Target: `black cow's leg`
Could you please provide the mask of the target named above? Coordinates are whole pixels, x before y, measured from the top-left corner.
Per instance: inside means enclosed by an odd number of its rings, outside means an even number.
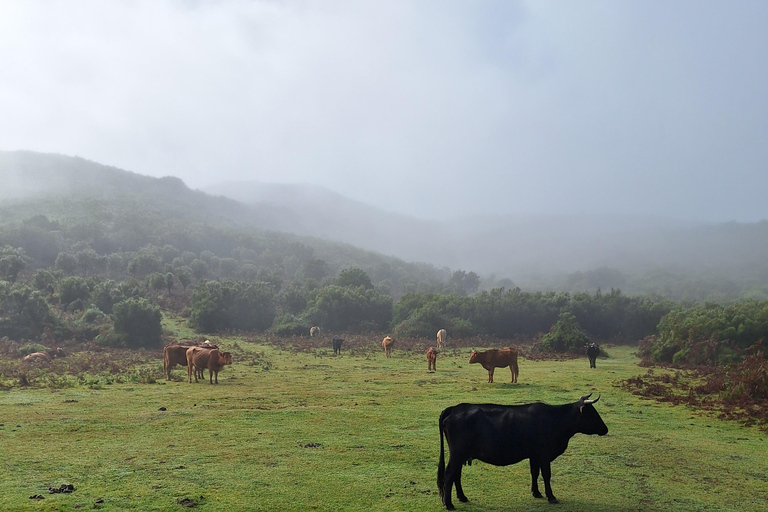
[[[543,497],[539,490],[537,482],[539,475],[539,464],[535,463],[533,457],[530,460],[530,469],[532,480],[531,487],[531,491],[534,498],[543,498]]]
[[[446,469],[443,493],[443,502],[447,510],[455,510],[451,497],[452,490],[455,478],[455,474],[456,470],[455,465],[451,459],[449,459]],[[461,470],[461,466],[459,464],[459,475]]]
[[[553,494],[550,483],[551,471],[550,462],[546,462],[541,465],[541,473],[544,481],[545,489],[545,493],[550,504],[555,504],[560,503]]]
[[[457,497],[460,502],[466,502],[469,500],[464,493],[461,483],[461,471],[463,467],[459,466],[457,474],[455,481],[455,485],[457,494]]]

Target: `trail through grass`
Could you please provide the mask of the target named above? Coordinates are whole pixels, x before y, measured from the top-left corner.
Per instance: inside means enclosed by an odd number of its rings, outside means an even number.
[[[507,369],[497,369],[494,384],[486,383],[487,374],[479,365],[468,365],[468,349],[438,355],[437,373],[428,373],[424,354],[395,350],[393,358],[386,360],[374,338],[371,351],[345,351],[337,358],[328,346],[297,353],[269,345],[222,338],[218,344],[234,352],[234,363],[219,374],[220,385],[188,384],[183,366],[173,370],[178,380],[153,384],[111,383],[94,390],[81,386],[59,390],[17,389],[0,391],[1,510],[184,510],[186,503],[201,511],[236,510],[286,510],[443,511],[435,486],[439,443],[437,419],[442,408],[461,402],[524,403],[539,400],[554,404],[569,402],[591,392],[603,395],[596,407],[610,430],[606,437],[575,435],[566,453],[553,463],[552,488],[561,502],[557,511],[765,511],[768,498],[768,446],[764,433],[679,407],[642,400],[619,388],[618,381],[642,373],[630,347],[609,347],[610,358],[598,360],[597,369],[590,369],[586,358],[566,361],[520,361],[520,383],[510,384]],[[500,468],[477,462],[464,470],[464,488],[471,502],[456,504],[459,511],[554,510],[547,502],[530,497],[528,463]],[[48,488],[68,483],[76,487],[72,494],[48,494]],[[45,496],[41,501],[28,499],[36,493]]]

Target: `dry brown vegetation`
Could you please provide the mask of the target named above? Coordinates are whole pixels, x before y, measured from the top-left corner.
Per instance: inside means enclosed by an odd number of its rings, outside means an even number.
[[[715,412],[720,418],[735,420],[748,426],[755,425],[768,432],[768,371],[761,342],[757,342],[750,350],[750,354],[741,361],[723,367],[719,366],[676,367],[674,373],[666,372],[657,372],[651,367],[645,375],[630,378],[622,382],[621,387],[637,395],[656,400],[676,404],[684,404],[694,408]],[[650,362],[644,361],[642,365],[648,366]]]

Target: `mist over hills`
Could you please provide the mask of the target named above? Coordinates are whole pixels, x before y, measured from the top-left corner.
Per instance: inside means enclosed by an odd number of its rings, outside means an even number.
[[[206,225],[228,226],[228,230],[281,232],[300,237],[318,250],[318,257],[336,250],[339,243],[359,249],[402,260],[433,265],[438,269],[474,271],[484,277],[484,287],[517,285],[529,289],[577,291],[616,287],[631,293],[658,293],[679,298],[708,296],[731,297],[744,294],[760,297],[768,295],[768,220],[755,223],[698,223],[658,217],[576,215],[451,217],[450,202],[435,202],[435,208],[445,209],[445,221],[422,220],[386,210],[386,198],[376,198],[376,206],[344,197],[320,186],[229,181],[200,191],[189,189],[178,177],[153,178],[75,157],[19,151],[0,153],[0,197],[3,201],[2,222],[20,221],[38,214],[65,217],[85,223],[96,214],[111,221],[124,250],[137,250],[131,239],[138,227],[126,227],[120,216],[137,214],[176,226],[181,231],[189,224],[198,233]],[[104,206],[108,204],[121,204],[120,215]],[[95,209],[82,206],[90,202],[100,202]],[[351,256],[346,263],[356,264]]]
[[[614,269],[615,280],[603,279],[598,287],[627,287],[627,277],[648,274],[715,275],[721,279],[764,282],[768,268],[765,262],[768,255],[768,222],[719,224],[678,220],[658,216],[542,215],[531,216],[489,215],[451,219],[449,203],[435,205],[446,210],[446,221],[430,221],[412,218],[349,199],[321,187],[314,186],[244,182],[229,182],[206,188],[207,192],[270,208],[278,213],[280,230],[335,240],[409,260],[423,261],[442,267],[466,269],[498,278],[510,278],[518,285],[543,288],[561,288],[578,279],[578,273],[593,272],[597,269]],[[602,271],[606,278],[612,273]]]

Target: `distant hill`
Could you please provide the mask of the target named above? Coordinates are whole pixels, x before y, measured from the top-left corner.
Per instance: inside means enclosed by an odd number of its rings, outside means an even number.
[[[578,215],[524,216],[479,216],[450,221],[426,221],[412,218],[352,200],[320,187],[296,185],[237,182],[210,187],[205,191],[255,205],[270,205],[271,211],[280,211],[279,230],[293,233],[310,234],[410,260],[424,261],[440,267],[471,270],[487,275],[510,278],[519,285],[543,288],[562,288],[575,279],[571,274],[604,268],[613,269],[624,275],[614,282],[604,281],[603,286],[628,286],[627,277],[649,274],[715,275],[720,279],[739,279],[742,286],[768,281],[768,221],[749,224],[732,223],[714,224],[687,222],[659,217]]]
[[[386,275],[391,264],[422,280],[443,280],[454,270],[474,271],[485,277],[481,288],[516,285],[528,289],[573,291],[618,288],[628,293],[656,293],[675,298],[733,298],[739,296],[768,297],[768,222],[707,224],[655,217],[566,215],[538,216],[477,216],[448,221],[426,221],[387,211],[385,199],[376,206],[353,200],[318,186],[237,182],[223,183],[201,191],[191,190],[178,177],[152,178],[74,157],[18,151],[0,153],[0,225],[17,225],[36,215],[44,215],[79,226],[80,230],[96,229],[89,243],[96,251],[137,250],[143,243],[172,244],[197,252],[209,250],[228,258],[239,238],[257,233],[279,238],[282,245],[297,244],[311,248],[312,256],[329,262],[331,272],[353,265]],[[310,257],[297,248],[297,261]],[[415,267],[405,262],[422,262]],[[450,202],[443,206],[450,213]]]

